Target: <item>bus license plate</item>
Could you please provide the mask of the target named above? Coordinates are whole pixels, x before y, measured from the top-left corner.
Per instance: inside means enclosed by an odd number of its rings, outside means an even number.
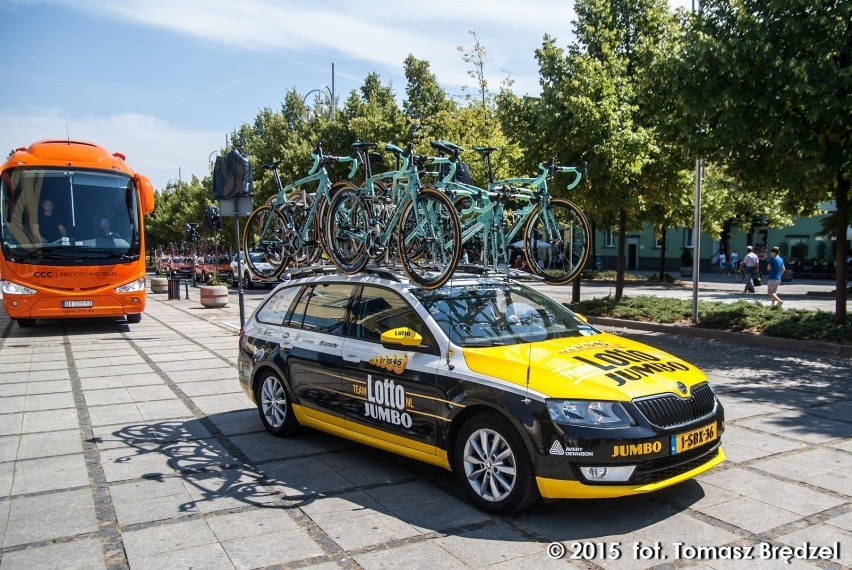
[[[94,306],[92,300],[68,300],[62,302],[62,308],[85,308]]]
[[[671,437],[671,451],[672,455],[685,452],[715,440],[718,436],[717,425],[714,421],[714,423],[686,432]]]

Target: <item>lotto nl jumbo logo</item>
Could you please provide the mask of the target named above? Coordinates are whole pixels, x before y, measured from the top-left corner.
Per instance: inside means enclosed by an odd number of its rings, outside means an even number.
[[[364,413],[366,417],[396,425],[401,425],[406,428],[411,428],[412,420],[406,409],[407,400],[404,386],[396,385],[394,380],[373,380],[371,375],[367,376],[367,400],[364,404]]]

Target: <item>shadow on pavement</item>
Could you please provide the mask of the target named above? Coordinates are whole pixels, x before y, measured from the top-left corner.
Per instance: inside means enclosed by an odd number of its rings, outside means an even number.
[[[450,472],[308,429],[288,438],[274,438],[262,429],[254,410],[241,410],[186,420],[175,420],[128,426],[112,432],[110,439],[122,443],[127,452],[110,460],[118,464],[155,459],[154,464],[163,465],[163,458],[170,469],[140,474],[143,479],[164,482],[178,476],[188,488],[193,501],[179,506],[181,513],[196,509],[202,512],[241,506],[268,508],[299,508],[320,523],[327,517],[353,517],[377,512],[421,529],[453,535],[482,532],[485,540],[564,541],[616,536],[662,523],[702,498],[705,492],[693,481],[649,495],[605,500],[563,500],[544,503],[514,517],[494,517],[468,504]]]

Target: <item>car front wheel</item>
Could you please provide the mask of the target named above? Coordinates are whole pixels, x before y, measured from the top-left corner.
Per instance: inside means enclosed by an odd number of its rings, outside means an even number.
[[[267,371],[262,376],[257,385],[256,396],[258,410],[264,427],[272,434],[279,437],[285,437],[295,432],[299,425],[294,416],[288,391],[282,379],[275,372]]]
[[[480,509],[497,514],[510,514],[524,509],[537,502],[540,497],[536,486],[534,472],[530,458],[519,434],[507,420],[496,414],[489,413],[476,416],[463,425],[455,442],[454,459],[454,468],[457,478],[471,501]]]

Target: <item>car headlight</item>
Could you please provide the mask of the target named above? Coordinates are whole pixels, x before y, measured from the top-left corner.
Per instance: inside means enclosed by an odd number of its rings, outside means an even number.
[[[143,277],[131,282],[121,286],[115,288],[115,292],[120,293],[126,293],[138,291],[141,291],[145,289],[145,278]]]
[[[37,294],[37,290],[30,288],[14,282],[10,281],[2,280],[2,288],[3,294],[31,295]]]
[[[550,417],[554,422],[588,427],[598,427],[611,428],[628,427],[634,425],[633,420],[621,404],[617,402],[574,400],[547,400],[547,407]]]

